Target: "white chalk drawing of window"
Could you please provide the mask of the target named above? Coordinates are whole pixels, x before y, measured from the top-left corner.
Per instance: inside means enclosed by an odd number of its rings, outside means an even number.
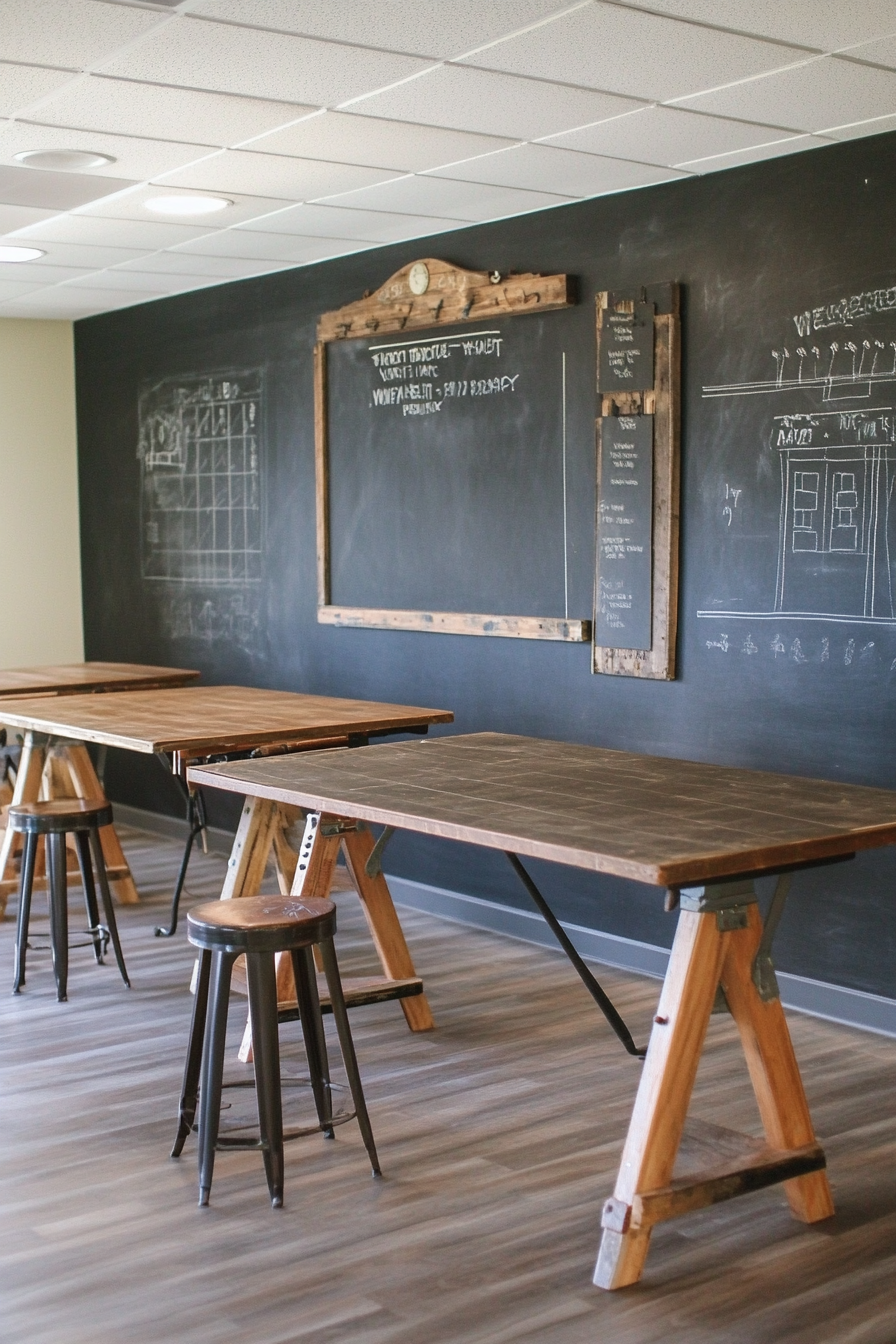
[[[859,509],[856,485],[856,473],[840,471],[833,474],[833,497],[830,539],[830,551],[859,552],[859,530],[857,521]]]
[[[138,456],[142,465],[142,572],[145,579],[221,585],[256,583],[262,578],[263,538],[263,507],[261,483],[263,404],[262,371],[254,368],[221,375],[176,377],[145,385],[140,392]]]
[[[795,471],[794,476],[793,501],[793,551],[816,551],[818,546],[819,472]]]

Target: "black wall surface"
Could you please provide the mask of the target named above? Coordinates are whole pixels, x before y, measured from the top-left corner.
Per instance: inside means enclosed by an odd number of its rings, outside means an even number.
[[[896,137],[885,136],[557,209],[158,302],[77,323],[76,339],[86,656],[197,666],[207,679],[454,708],[457,732],[494,729],[896,788],[896,647],[890,543],[893,430],[896,294],[891,222],[896,208]],[[566,272],[578,277],[580,305],[562,317],[568,368],[569,610],[575,617],[591,613],[594,540],[594,292],[674,279],[683,285],[682,553],[678,679],[670,684],[592,675],[585,645],[327,628],[316,623],[312,353],[316,316],[361,296],[410,260],[429,254],[473,269]],[[260,492],[252,523],[263,537],[260,577],[190,581],[143,578],[138,401],[172,415],[171,386],[193,397],[239,394],[241,374],[261,369],[258,470],[239,487]],[[797,880],[776,947],[782,970],[896,997],[896,854],[891,849]],[[537,875],[565,918],[629,937],[669,945],[675,927],[658,891],[543,865]],[[443,842],[395,837],[389,870],[436,885],[526,906],[502,857]],[[120,755],[109,768],[111,796],[139,805],[177,812],[179,796],[154,763]],[[507,572],[525,564],[524,536]]]

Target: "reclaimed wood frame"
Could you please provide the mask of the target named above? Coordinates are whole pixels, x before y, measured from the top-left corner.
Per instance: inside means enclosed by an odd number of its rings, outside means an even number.
[[[652,287],[646,293],[665,291],[668,302],[657,305],[671,309],[654,316],[654,387],[650,390],[599,393],[599,414],[596,424],[597,460],[597,482],[600,478],[601,428],[605,416],[624,414],[653,414],[654,422],[652,590],[652,647],[648,650],[608,647],[593,643],[592,672],[666,680],[675,679],[678,597],[680,499],[680,382],[681,348],[680,293],[678,283]],[[604,290],[596,296],[597,366],[599,372],[603,317],[610,305],[617,311],[632,311],[633,299],[616,299]],[[599,583],[599,555],[595,567],[595,642]]]
[[[507,274],[468,271],[439,259],[428,258],[408,263],[373,293],[319,318],[314,356],[315,437],[318,621],[327,625],[582,642],[591,640],[591,620],[342,606],[331,603],[330,548],[327,347],[331,342],[365,338],[374,335],[429,329],[519,313],[542,312],[569,307],[575,302],[571,278],[565,275]],[[413,268],[425,266],[429,284],[421,295],[412,291],[409,278]]]

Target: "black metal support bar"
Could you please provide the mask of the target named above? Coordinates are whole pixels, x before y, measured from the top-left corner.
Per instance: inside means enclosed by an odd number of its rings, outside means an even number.
[[[634,1057],[643,1059],[647,1049],[638,1049],[626,1024],[613,1004],[577,951],[563,928],[516,854],[505,851],[507,857],[524,886],[552,931],[583,982],[627,1052]]]
[[[179,872],[172,898],[168,927],[157,926],[154,933],[158,937],[172,937],[175,933],[178,925],[179,905],[186,878],[187,870],[194,842],[204,831],[207,826],[204,801],[201,791],[191,792],[187,790],[187,817],[189,829]]]

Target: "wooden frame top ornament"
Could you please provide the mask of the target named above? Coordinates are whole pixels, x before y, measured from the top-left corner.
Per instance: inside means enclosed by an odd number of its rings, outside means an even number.
[[[327,351],[329,343],[435,328],[514,315],[563,309],[576,303],[572,276],[467,271],[440,259],[427,258],[408,263],[375,291],[319,318],[314,356],[318,602],[318,622],[330,625],[558,640],[578,643],[591,641],[591,621],[562,618],[337,606],[331,603],[330,558]]]

